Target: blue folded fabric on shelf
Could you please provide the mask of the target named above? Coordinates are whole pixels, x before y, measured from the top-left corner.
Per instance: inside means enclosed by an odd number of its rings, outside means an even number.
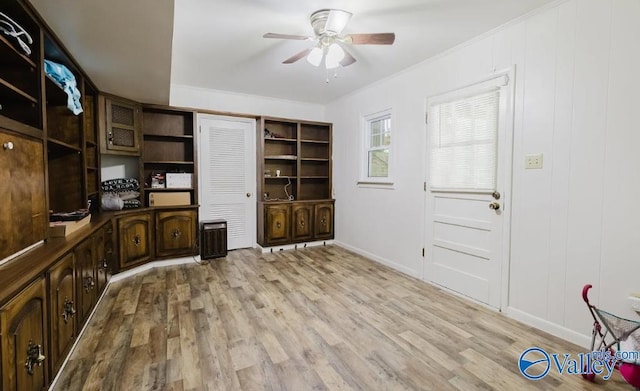
[[[67,106],[76,116],[84,111],[83,110],[80,101],[81,94],[77,87],[77,83],[74,75],[67,67],[61,64],[45,59],[45,73],[68,95]]]

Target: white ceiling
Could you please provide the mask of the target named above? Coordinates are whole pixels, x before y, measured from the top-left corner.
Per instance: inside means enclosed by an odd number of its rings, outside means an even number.
[[[171,0],[112,0],[108,1],[46,0],[30,0],[101,90],[144,102],[168,104],[170,83],[323,104],[417,63],[507,22],[553,0],[244,0],[181,0],[175,2]],[[349,46],[350,50],[358,62],[345,68],[340,68],[336,79],[330,74],[330,83],[325,83],[326,73],[323,68],[316,68],[303,60],[291,65],[282,64],[283,60],[310,46],[313,42],[270,39],[261,38],[267,32],[313,35],[308,19],[312,12],[322,8],[338,8],[354,13],[343,33],[395,32],[397,41],[391,46]]]

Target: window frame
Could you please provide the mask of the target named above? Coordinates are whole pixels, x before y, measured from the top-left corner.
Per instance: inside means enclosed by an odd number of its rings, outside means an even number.
[[[361,161],[360,178],[357,183],[358,187],[369,188],[375,188],[394,189],[394,184],[393,170],[394,166],[394,156],[393,149],[395,137],[394,125],[394,116],[392,108],[389,108],[384,110],[369,114],[361,117]],[[369,152],[378,150],[388,150],[389,156],[388,163],[387,176],[381,177],[375,177],[369,176]],[[370,143],[372,132],[372,124],[377,121],[389,118],[390,124],[390,140],[389,145],[384,145],[377,147],[371,147]]]

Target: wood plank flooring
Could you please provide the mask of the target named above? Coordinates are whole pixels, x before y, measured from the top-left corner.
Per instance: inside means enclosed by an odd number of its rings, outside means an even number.
[[[111,285],[55,386],[55,390],[474,390],[631,390],[617,372],[611,380],[589,383],[574,375],[559,375],[552,370],[549,375],[536,382],[525,379],[517,369],[517,359],[526,348],[538,346],[555,353],[580,353],[578,347],[471,303],[336,246],[329,246],[267,254],[250,249],[230,252],[227,257],[202,265],[193,264],[155,269]]]

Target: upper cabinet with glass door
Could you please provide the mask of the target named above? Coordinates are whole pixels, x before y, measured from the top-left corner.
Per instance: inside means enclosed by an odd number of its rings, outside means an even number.
[[[140,142],[142,109],[140,104],[121,98],[110,96],[100,95],[99,100],[99,111],[100,147],[101,153],[106,154],[111,154],[135,156],[140,156]]]

